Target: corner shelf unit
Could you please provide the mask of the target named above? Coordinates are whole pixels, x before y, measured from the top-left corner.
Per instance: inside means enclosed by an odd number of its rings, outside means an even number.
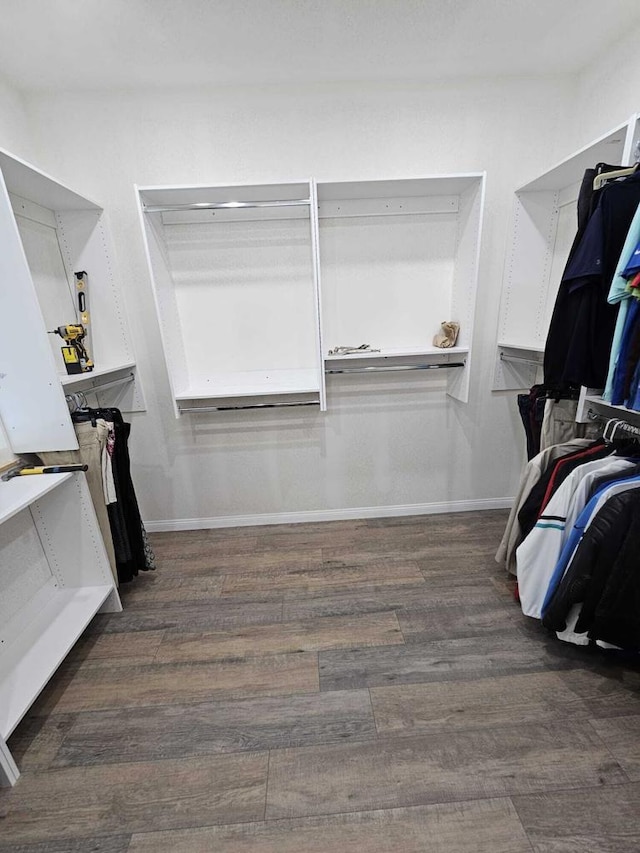
[[[15,784],[20,773],[6,744],[8,738],[97,611],[118,612],[121,608],[84,473],[23,477],[0,483],[0,784]]]
[[[470,356],[474,319],[485,182],[484,172],[408,179],[343,182],[321,182],[317,184],[324,362],[326,373],[339,373],[452,367],[447,372],[447,393],[458,400],[468,401]],[[461,323],[457,347],[443,350],[431,344],[444,320]],[[358,346],[364,343],[381,352],[330,356],[329,350],[339,346]]]
[[[8,339],[4,352],[19,354],[10,365],[0,367],[0,411],[15,452],[76,448],[75,434],[69,420],[63,390],[71,379],[75,390],[90,392],[98,374],[106,384],[107,377],[115,381],[125,365],[135,377],[125,390],[112,386],[96,401],[104,405],[117,404],[126,411],[144,410],[144,398],[136,372],[135,361],[121,299],[112,248],[102,207],[8,152],[0,150],[0,268],[5,284],[1,298],[2,316],[8,318],[2,336]],[[90,315],[88,348],[95,365],[94,372],[70,376],[66,372],[61,353],[62,338],[46,333],[58,326],[80,322],[74,274],[85,270],[88,281],[88,310]],[[38,426],[43,405],[57,414],[55,430],[46,437]],[[33,365],[45,363],[57,374],[59,386],[49,386],[38,377]],[[23,385],[32,388],[32,411],[23,400],[20,408],[12,403]],[[31,429],[15,418],[19,409],[31,422]],[[28,342],[24,338],[25,324],[31,329]]]
[[[599,162],[626,164],[633,161],[640,134],[637,115],[595,140],[544,173],[516,190],[511,227],[511,241],[506,253],[493,390],[528,390],[540,377],[540,363],[561,278],[576,231],[576,205],[581,182],[586,168],[592,168]]]
[[[176,416],[189,412],[272,406],[314,405],[326,409],[321,353],[314,186],[311,181],[278,184],[174,187],[139,187],[137,193],[142,227]]]

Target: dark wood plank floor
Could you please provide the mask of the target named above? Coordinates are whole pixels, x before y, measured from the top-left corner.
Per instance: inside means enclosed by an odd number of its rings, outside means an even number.
[[[640,850],[640,670],[635,662],[562,645],[518,611],[508,577],[492,560],[506,520],[504,511],[154,535],[159,568],[123,589],[124,614],[97,616],[9,742],[23,774],[15,789],[0,791],[0,853],[210,853],[629,853]]]

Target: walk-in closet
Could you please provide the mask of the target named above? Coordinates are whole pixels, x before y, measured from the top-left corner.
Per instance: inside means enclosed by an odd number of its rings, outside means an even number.
[[[130,0],[124,3],[5,0],[0,48],[0,853],[548,853],[632,853],[640,837],[640,158],[640,6],[631,0],[413,2]]]

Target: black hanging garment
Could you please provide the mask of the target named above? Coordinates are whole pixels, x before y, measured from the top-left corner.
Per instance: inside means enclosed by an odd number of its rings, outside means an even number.
[[[72,419],[76,422],[96,421],[101,418],[113,424],[115,436],[114,450],[111,460],[117,502],[107,506],[116,560],[118,579],[121,584],[131,581],[139,572],[154,568],[153,555],[147,544],[143,525],[131,476],[128,443],[130,432],[130,424],[124,421],[120,410],[113,408],[91,408],[72,413]]]
[[[594,388],[603,388],[606,383],[609,356],[617,314],[617,306],[611,306],[607,301],[608,290],[618,262],[630,224],[640,201],[640,174],[636,173],[622,180],[616,180],[591,195],[590,205],[597,197],[597,204],[581,234],[574,242],[560,285],[546,343],[544,362],[544,382],[551,385],[582,385]],[[581,193],[588,196],[588,182],[586,176]],[[583,217],[587,205],[585,199],[579,206]]]
[[[517,401],[519,410],[525,432],[527,445],[527,459],[530,460],[540,452],[540,439],[546,399],[546,393],[544,385],[534,385],[527,394],[518,394]]]

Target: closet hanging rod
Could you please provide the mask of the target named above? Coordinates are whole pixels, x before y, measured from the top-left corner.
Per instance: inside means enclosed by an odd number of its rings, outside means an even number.
[[[393,372],[415,370],[427,370],[438,369],[459,368],[465,366],[465,362],[452,362],[448,363],[387,366],[366,366],[353,368],[329,369],[325,369],[325,374],[343,374],[372,372]]]
[[[320,401],[304,401],[300,402],[278,402],[230,406],[200,407],[179,407],[180,413],[202,413],[222,411],[228,411],[254,409],[261,409],[287,407],[316,406],[320,405]]]
[[[538,359],[524,357],[518,356],[514,356],[503,353],[501,353],[500,356],[501,361],[519,363],[525,363],[541,367],[543,366],[543,361]]]
[[[605,421],[605,430],[611,425],[616,423],[615,431],[621,430],[635,436],[640,436],[640,427],[633,425],[630,423],[621,419],[614,418],[610,418],[603,414],[598,412],[591,408],[587,410],[588,419],[592,421]],[[630,414],[636,414],[640,417],[640,412],[635,412],[634,410],[630,410]]]
[[[82,393],[86,394],[104,390],[124,384],[127,384],[134,381],[135,377],[135,373],[131,372],[125,376],[105,383],[100,383],[81,389]],[[87,376],[82,376],[83,380]]]
[[[308,206],[312,203],[310,198],[304,199],[255,201],[206,202],[186,204],[162,205],[144,205],[145,212],[151,213],[227,209],[272,208],[298,206]]]

